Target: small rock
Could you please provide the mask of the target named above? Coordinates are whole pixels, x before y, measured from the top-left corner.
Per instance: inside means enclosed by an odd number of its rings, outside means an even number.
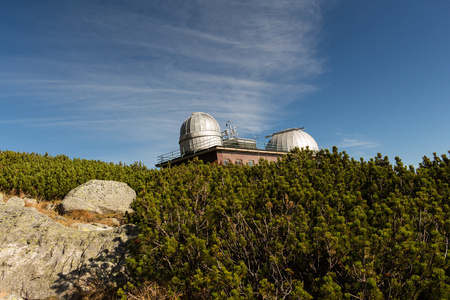
[[[53,210],[55,209],[57,205],[53,203],[49,203],[45,205],[44,209],[47,210]]]
[[[108,228],[102,227],[100,227],[92,224],[78,223],[73,223],[75,224],[71,224],[70,227],[76,229],[83,231],[101,230],[113,229],[110,227],[106,227]]]
[[[14,196],[10,198],[9,198],[7,202],[6,201],[6,205],[17,206],[24,207],[25,205],[25,201],[21,198]]]
[[[0,300],[24,300],[23,298],[13,294],[11,294],[0,298]]]
[[[0,205],[3,204],[4,204],[4,200],[5,194],[1,192],[0,193]]]
[[[98,227],[106,229],[111,229],[114,228],[105,224],[99,223],[92,223],[92,225],[98,226]]]
[[[53,219],[56,220],[67,221],[67,219],[61,216],[57,216]]]
[[[32,198],[25,197],[24,199],[23,197],[24,202],[27,204],[37,204],[37,203],[36,199]]]
[[[103,221],[110,222],[110,224],[112,224],[114,226],[119,226],[121,225],[119,221],[115,218],[108,218],[100,220]]]

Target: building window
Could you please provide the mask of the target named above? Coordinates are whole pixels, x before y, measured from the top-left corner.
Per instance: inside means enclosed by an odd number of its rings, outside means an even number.
[[[251,161],[248,161],[248,166],[253,166],[254,165],[254,161],[253,160],[249,160]]]
[[[228,165],[230,163],[229,159],[223,159],[223,165]]]
[[[242,160],[241,159],[237,159],[236,162],[236,164],[241,165],[242,165]]]

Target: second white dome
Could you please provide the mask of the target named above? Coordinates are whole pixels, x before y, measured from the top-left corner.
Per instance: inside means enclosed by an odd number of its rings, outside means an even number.
[[[297,147],[300,149],[307,149],[314,151],[319,151],[319,148],[315,140],[307,133],[302,130],[297,128],[287,129],[273,134],[266,147],[266,150],[270,150],[281,151],[287,152]]]

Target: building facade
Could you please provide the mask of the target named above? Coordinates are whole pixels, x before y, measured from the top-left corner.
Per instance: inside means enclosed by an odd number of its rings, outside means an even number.
[[[228,128],[222,132],[216,120],[208,114],[200,112],[196,112],[191,115],[182,125],[180,129],[179,149],[158,157],[158,162],[157,167],[164,168],[168,166],[180,165],[196,157],[205,162],[223,164],[255,165],[262,158],[270,162],[276,162],[278,158],[295,148],[306,149],[317,151],[319,150],[318,146],[314,139],[301,128],[296,128],[286,129],[265,137],[270,139],[268,143],[264,145],[260,145],[254,140],[250,139],[238,138],[236,131],[229,122],[227,124]]]

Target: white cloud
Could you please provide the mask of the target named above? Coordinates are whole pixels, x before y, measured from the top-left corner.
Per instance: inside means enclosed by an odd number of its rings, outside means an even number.
[[[374,148],[380,146],[378,142],[366,140],[362,138],[343,138],[342,142],[337,146],[340,148],[356,148],[365,149]]]
[[[15,106],[34,107],[36,115],[20,118],[12,117],[1,122],[10,122],[24,125],[85,128],[94,131],[120,130],[123,135],[151,139],[156,143],[161,143],[171,134],[177,137],[179,126],[193,111],[206,111],[223,123],[230,119],[239,127],[242,133],[257,132],[269,129],[270,120],[286,105],[315,90],[309,80],[322,72],[321,60],[316,57],[316,44],[321,20],[320,1],[298,0],[274,1],[178,1],[148,2],[132,5],[125,0],[107,4],[91,1],[75,5],[68,2],[60,14],[46,20],[41,18],[36,21],[36,30],[27,34],[34,36],[34,50],[25,55],[12,55],[2,61],[4,67],[0,71],[0,101],[15,101]],[[370,146],[362,141],[344,140],[343,145]]]
[[[370,138],[370,137],[355,133],[352,134],[339,132],[336,134],[340,139],[334,144],[338,147],[339,151],[344,151],[351,157],[357,158],[361,157],[368,158],[375,156],[382,146],[382,144],[377,141]]]

